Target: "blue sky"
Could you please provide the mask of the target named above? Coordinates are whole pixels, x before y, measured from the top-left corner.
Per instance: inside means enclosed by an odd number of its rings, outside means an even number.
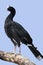
[[[8,37],[6,35],[4,29],[4,23],[6,18],[9,13],[7,10],[7,7],[12,6],[16,9],[16,17],[15,15],[14,20],[21,24],[30,34],[33,40],[34,45],[38,48],[38,49],[43,55],[43,0],[0,0],[0,50],[8,52],[13,52],[14,51],[14,47],[12,43]],[[23,56],[28,58],[35,63],[37,64],[35,65],[43,65],[43,59],[40,61],[37,60],[28,48],[28,47],[22,44],[21,47],[21,53]],[[0,65],[14,65],[14,63],[4,61],[0,60]],[[15,63],[15,65],[16,65],[16,64]]]

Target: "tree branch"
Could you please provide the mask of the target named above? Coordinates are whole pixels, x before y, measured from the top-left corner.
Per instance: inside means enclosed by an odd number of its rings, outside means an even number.
[[[8,52],[0,51],[0,59],[3,60],[10,62],[17,63],[15,64],[22,65],[36,65],[28,59],[21,56],[21,55]]]

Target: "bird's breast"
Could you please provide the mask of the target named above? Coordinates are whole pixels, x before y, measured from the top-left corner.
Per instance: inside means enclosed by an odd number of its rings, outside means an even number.
[[[12,36],[10,28],[10,26],[5,26],[4,28],[7,35],[7,36],[11,38]]]

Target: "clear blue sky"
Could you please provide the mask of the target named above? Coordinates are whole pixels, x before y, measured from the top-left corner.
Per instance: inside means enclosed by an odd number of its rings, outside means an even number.
[[[37,46],[38,50],[43,54],[43,0],[0,0],[0,50],[8,52],[13,52],[14,48],[13,44],[12,43],[8,37],[6,35],[4,29],[4,23],[6,18],[9,13],[7,10],[8,5],[9,6],[13,6],[16,10],[16,17],[15,15],[14,20],[21,24],[30,34],[33,40],[34,45]],[[21,45],[21,50],[22,48],[21,53],[23,56],[28,58],[35,63],[37,64],[35,65],[43,65],[43,60],[39,61],[37,60],[28,48],[27,46],[23,45]],[[12,63],[0,60],[0,65],[14,65],[14,63]],[[16,64],[15,63],[15,65],[16,65]]]

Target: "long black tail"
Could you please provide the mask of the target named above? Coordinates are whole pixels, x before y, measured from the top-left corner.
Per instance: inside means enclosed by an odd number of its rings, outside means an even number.
[[[41,54],[33,44],[29,45],[28,43],[27,45],[36,58],[38,58],[38,60],[41,60],[43,57]]]

